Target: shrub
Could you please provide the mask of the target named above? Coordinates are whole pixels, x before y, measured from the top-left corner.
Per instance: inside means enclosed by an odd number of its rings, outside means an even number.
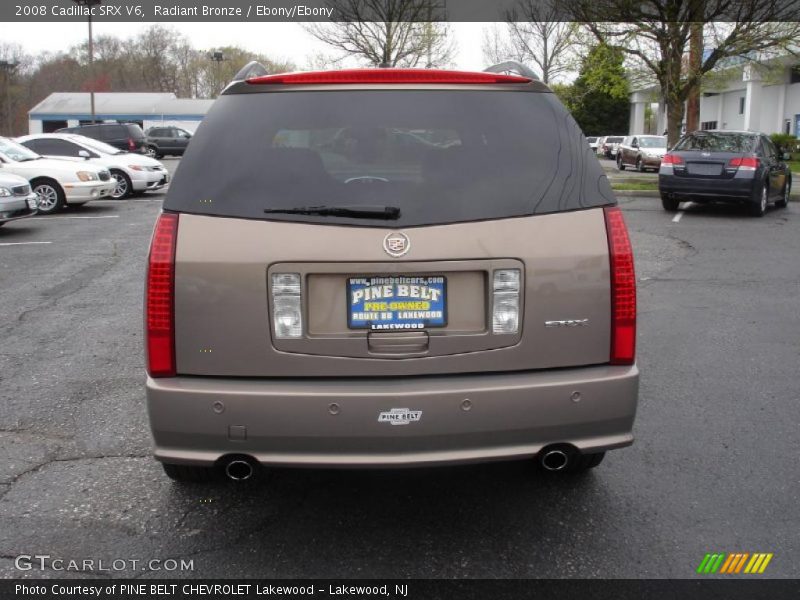
[[[769,137],[775,145],[784,152],[800,152],[800,140],[791,134],[779,133],[773,133]]]

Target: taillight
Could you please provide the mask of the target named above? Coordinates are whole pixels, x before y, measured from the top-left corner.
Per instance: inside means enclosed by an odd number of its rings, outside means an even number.
[[[610,364],[629,365],[635,362],[636,314],[636,283],[632,248],[622,212],[618,207],[608,207],[604,209],[609,249],[611,304],[611,333]]]
[[[167,377],[176,375],[174,340],[174,297],[175,255],[178,226],[178,214],[162,213],[156,223],[151,243],[146,282],[145,307],[145,326],[147,357],[147,371],[151,377]]]
[[[400,84],[404,83],[421,84],[492,84],[515,83],[531,83],[531,78],[514,75],[480,72],[449,71],[430,69],[392,69],[353,69],[317,72],[304,72],[268,75],[247,79],[247,83],[255,85],[274,84],[297,85],[346,84]]]
[[[134,141],[133,138],[128,137],[128,147],[131,152],[135,151],[136,150],[136,146]]]
[[[684,165],[685,163],[684,159],[678,155],[668,153],[662,158],[661,165]]]
[[[755,171],[759,166],[759,159],[754,157],[741,157],[739,158],[734,158],[729,161],[728,166],[732,168],[737,168],[743,171]]]

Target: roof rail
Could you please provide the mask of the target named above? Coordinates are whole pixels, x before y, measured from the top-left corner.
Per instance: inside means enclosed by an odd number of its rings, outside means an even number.
[[[244,66],[234,77],[231,83],[246,80],[253,77],[257,77],[269,75],[269,71],[259,61],[251,61]]]
[[[536,72],[519,61],[509,60],[491,66],[483,70],[487,72],[503,74],[517,74],[537,81],[541,79]]]

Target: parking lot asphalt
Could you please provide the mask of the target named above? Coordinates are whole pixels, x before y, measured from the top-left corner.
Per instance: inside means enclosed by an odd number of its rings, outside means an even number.
[[[800,470],[797,466],[800,441],[800,204],[770,210],[763,219],[749,218],[739,208],[690,206],[677,221],[653,198],[621,198],[636,253],[640,311],[638,360],[642,375],[635,446],[610,453],[603,464],[583,477],[544,477],[526,462],[415,470],[274,470],[255,483],[179,486],[169,481],[152,457],[145,406],[141,322],[144,267],[148,241],[163,193],[127,201],[95,203],[51,217],[14,222],[0,229],[0,577],[57,577],[62,571],[15,570],[14,556],[39,553],[62,559],[145,560],[171,558],[193,560],[193,572],[151,572],[138,567],[68,576],[243,577],[392,577],[415,578],[480,577],[691,577],[706,552],[774,552],[764,577],[797,577],[800,572]]]

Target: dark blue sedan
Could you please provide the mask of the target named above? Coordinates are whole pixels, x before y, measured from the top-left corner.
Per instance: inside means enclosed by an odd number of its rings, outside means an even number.
[[[779,207],[787,207],[791,186],[791,172],[784,160],[784,156],[766,135],[754,132],[709,130],[694,132],[684,135],[671,151],[666,154],[662,160],[659,172],[659,189],[664,209],[668,211],[676,211],[680,202],[689,200],[700,203],[719,202],[731,202],[745,204],[753,216],[763,216],[770,202]]]

